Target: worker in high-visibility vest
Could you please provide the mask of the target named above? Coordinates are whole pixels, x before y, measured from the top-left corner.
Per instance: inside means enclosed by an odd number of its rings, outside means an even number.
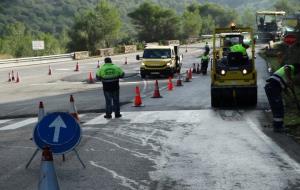
[[[249,46],[245,44],[236,44],[230,47],[230,52],[239,52],[243,54],[243,56],[247,56],[247,52],[246,50]]]
[[[272,111],[273,117],[273,131],[281,133],[281,132],[285,132],[284,123],[284,109],[282,97],[282,91],[288,93],[288,88],[293,89],[294,89],[294,81],[296,74],[300,72],[300,68],[298,64],[293,64],[295,65],[286,65],[282,67],[279,69],[274,73],[266,80],[267,82],[264,88]]]
[[[206,51],[201,57],[201,71],[203,75],[206,75],[207,74],[207,70],[210,58],[209,56],[209,52]]]
[[[106,104],[106,113],[104,116],[104,118],[108,119],[112,118],[112,113],[114,110],[115,116],[115,118],[120,118],[122,115],[120,113],[119,90],[119,78],[125,77],[124,76],[124,71],[118,66],[112,63],[112,59],[108,57],[104,59],[104,65],[98,69],[96,75],[97,79],[101,80],[103,85],[103,90],[105,98]]]

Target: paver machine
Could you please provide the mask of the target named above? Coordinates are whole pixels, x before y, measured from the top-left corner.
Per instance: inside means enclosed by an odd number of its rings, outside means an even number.
[[[213,57],[211,67],[211,107],[238,106],[255,106],[257,103],[257,73],[255,67],[255,47],[253,39],[253,30],[250,28],[239,28],[234,25],[227,28],[215,28],[213,36]],[[239,52],[231,52],[229,48],[236,44],[243,44],[247,49],[247,56]]]
[[[282,33],[282,21],[286,13],[283,11],[257,11],[256,14],[257,33],[258,41],[262,42],[266,42],[271,41],[271,40],[276,41],[280,40]]]

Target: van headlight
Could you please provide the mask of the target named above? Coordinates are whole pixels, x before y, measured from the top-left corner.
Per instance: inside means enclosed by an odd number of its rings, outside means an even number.
[[[246,69],[243,69],[242,72],[245,76],[248,72]]]
[[[145,63],[143,62],[140,64],[143,66],[145,66]]]
[[[221,75],[225,75],[226,73],[226,71],[222,69],[221,71]]]
[[[166,66],[171,66],[171,62],[170,62],[166,64],[168,65]]]

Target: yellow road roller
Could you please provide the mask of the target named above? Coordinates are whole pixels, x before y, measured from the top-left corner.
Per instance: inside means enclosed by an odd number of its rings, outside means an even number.
[[[237,27],[233,24],[227,28],[215,28],[213,36],[213,57],[211,67],[211,106],[214,107],[241,106],[255,106],[257,103],[257,73],[255,67],[255,47],[252,28],[247,27],[243,28]],[[244,47],[244,52],[235,51],[233,47]]]

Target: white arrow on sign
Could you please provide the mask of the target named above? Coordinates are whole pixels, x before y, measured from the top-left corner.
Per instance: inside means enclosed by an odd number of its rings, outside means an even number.
[[[53,142],[58,142],[60,132],[60,128],[67,128],[66,124],[64,122],[60,116],[59,116],[49,125],[49,129],[50,128],[54,127],[55,129],[54,133]]]

